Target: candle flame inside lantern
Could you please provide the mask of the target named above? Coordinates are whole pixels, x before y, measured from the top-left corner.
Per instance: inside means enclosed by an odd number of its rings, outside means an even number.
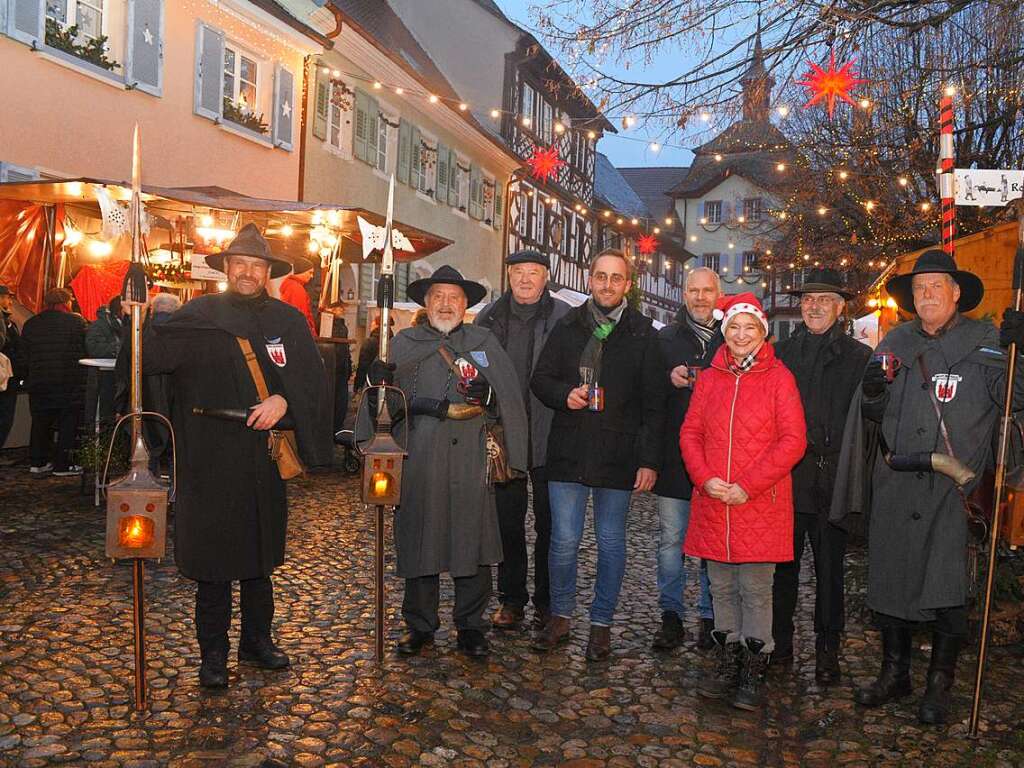
[[[385,472],[377,471],[371,477],[371,487],[372,495],[376,497],[384,497],[389,495],[393,480],[391,475]]]
[[[135,549],[142,549],[152,545],[154,534],[154,524],[151,518],[140,515],[132,515],[122,518],[119,522],[119,544],[123,547]]]

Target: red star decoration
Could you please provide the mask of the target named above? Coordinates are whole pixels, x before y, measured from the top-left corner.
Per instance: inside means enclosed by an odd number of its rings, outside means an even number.
[[[827,70],[809,61],[810,68],[802,80],[796,83],[807,88],[812,96],[803,108],[807,109],[824,99],[830,119],[833,113],[838,98],[852,105],[856,104],[849,94],[852,88],[867,81],[857,77],[855,66],[856,58],[836,69],[834,52],[830,52],[830,62]]]
[[[647,255],[655,254],[659,247],[659,241],[655,236],[650,234],[640,237],[637,241],[637,247],[640,254]]]
[[[525,160],[530,167],[532,175],[536,178],[542,181],[547,181],[550,177],[554,176],[565,163],[559,158],[557,148],[553,146],[544,149],[535,146],[533,155]]]

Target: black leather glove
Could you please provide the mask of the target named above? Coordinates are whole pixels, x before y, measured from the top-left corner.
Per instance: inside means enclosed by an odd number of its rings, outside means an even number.
[[[368,384],[371,386],[392,385],[394,380],[394,374],[396,367],[396,363],[386,362],[378,358],[370,364],[367,375]]]
[[[1011,308],[1007,308],[1004,313],[1003,320],[1000,326],[999,340],[1002,347],[1007,347],[1012,343],[1016,343],[1019,350],[1024,351],[1024,313],[1018,311]]]
[[[882,365],[882,361],[873,359],[869,363],[864,374],[862,381],[862,391],[865,397],[870,399],[874,399],[880,396],[885,392],[888,381],[887,377]]]
[[[444,420],[447,416],[447,410],[450,402],[446,399],[438,399],[422,397],[416,397],[411,401],[410,408],[410,412],[412,416],[427,416],[435,418],[439,420]]]
[[[493,391],[491,386],[485,377],[479,375],[463,385],[461,382],[456,388],[465,398],[468,403],[475,405],[489,405],[493,396]]]

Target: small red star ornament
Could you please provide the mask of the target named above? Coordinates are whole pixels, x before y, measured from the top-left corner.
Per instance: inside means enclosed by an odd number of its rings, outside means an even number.
[[[637,248],[640,254],[647,255],[653,254],[658,251],[659,243],[657,238],[652,234],[641,236],[637,241]]]
[[[535,147],[533,155],[526,160],[531,170],[532,175],[537,179],[541,181],[546,181],[551,177],[557,174],[558,170],[566,163],[559,158],[557,148],[553,146],[543,149],[539,147]]]
[[[829,117],[833,116],[837,98],[852,105],[856,104],[850,94],[853,87],[868,81],[857,77],[856,58],[836,68],[834,52],[830,52],[830,60],[827,70],[812,62],[808,62],[810,67],[803,80],[796,83],[807,88],[811,96],[804,108],[808,108],[824,100]]]

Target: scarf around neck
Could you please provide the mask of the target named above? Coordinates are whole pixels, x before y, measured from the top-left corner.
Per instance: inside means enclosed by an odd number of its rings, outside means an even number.
[[[628,303],[624,298],[619,305],[607,313],[603,312],[596,304],[592,297],[586,301],[586,324],[591,332],[580,358],[581,379],[582,383],[597,383],[600,379],[601,362],[605,342],[620,321]],[[582,369],[589,369],[591,373],[589,382]]]
[[[707,326],[693,318],[689,311],[684,311],[686,326],[693,332],[701,346],[701,351],[702,355],[706,354],[707,347],[718,329],[720,322],[713,319]]]
[[[741,373],[749,371],[753,367],[757,360],[757,356],[765,342],[762,342],[757,348],[752,351],[741,360],[737,361],[731,353],[727,351],[729,369],[735,373]]]

